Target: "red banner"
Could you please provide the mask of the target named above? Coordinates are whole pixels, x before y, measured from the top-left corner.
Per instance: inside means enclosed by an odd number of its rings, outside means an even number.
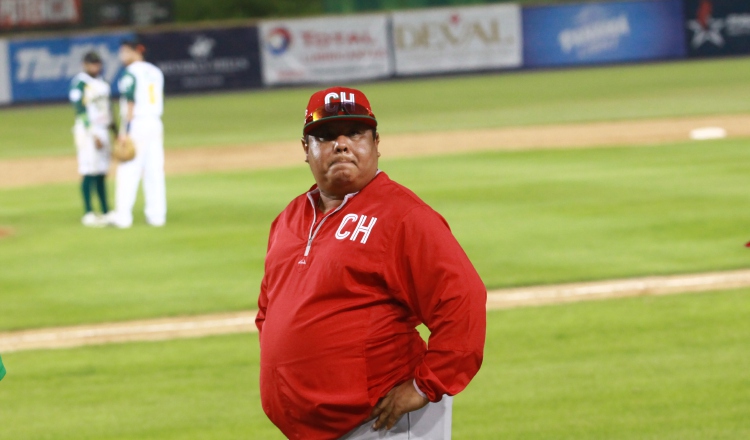
[[[81,11],[80,0],[0,0],[0,28],[14,28],[31,27],[78,23],[81,19]]]

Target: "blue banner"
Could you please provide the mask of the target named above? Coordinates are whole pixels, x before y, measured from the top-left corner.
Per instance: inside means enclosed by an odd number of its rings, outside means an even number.
[[[96,51],[103,60],[103,76],[106,81],[113,82],[122,67],[117,55],[121,41],[134,37],[131,33],[115,34],[80,37],[64,37],[49,39],[14,40],[9,43],[9,52],[11,76],[11,92],[13,102],[45,101],[66,99],[71,79],[82,70],[82,58],[88,51]]]
[[[683,20],[683,0],[647,0],[639,1],[561,5],[523,8],[524,63],[526,67],[540,67],[621,62],[676,58],[684,57],[686,53]]]
[[[733,0],[685,0],[685,24],[687,28],[687,43],[690,57],[724,56],[729,55],[750,53],[750,2]]]
[[[158,33],[145,33],[139,36],[139,40],[145,45],[147,58],[164,72],[165,80],[165,93],[174,93],[194,91],[262,87],[260,56],[257,27],[239,27],[235,28],[211,29],[196,31],[182,31]]]

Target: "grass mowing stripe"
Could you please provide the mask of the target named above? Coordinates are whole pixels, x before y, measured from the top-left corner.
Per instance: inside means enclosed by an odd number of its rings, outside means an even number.
[[[382,132],[391,134],[561,123],[738,113],[750,113],[750,85],[746,80],[750,72],[750,58],[602,67],[579,69],[404,80],[360,85],[374,106]],[[165,141],[168,148],[246,144],[274,141],[293,141],[300,135],[302,110],[314,88],[289,89],[171,97],[165,103]],[[70,154],[74,151],[70,129],[73,122],[73,112],[69,105],[0,109],[0,158]]]
[[[483,367],[469,387],[454,400],[454,439],[706,439],[733,439],[749,437],[750,427],[745,420],[750,407],[745,391],[749,383],[750,359],[746,355],[746,342],[750,336],[750,289],[714,293],[664,297],[646,297],[490,312],[488,316],[488,334]],[[188,439],[283,438],[264,417],[258,399],[258,348],[256,335],[235,335],[190,340],[114,345],[67,350],[11,353],[2,357],[9,370],[0,390],[0,439]]]
[[[260,410],[258,386],[258,352],[255,335],[234,335],[230,336],[157,343],[126,344],[69,350],[20,353],[3,356],[10,373],[0,384],[0,401],[2,405],[0,439],[110,440],[119,439],[234,439],[251,437],[269,439],[282,438]]]
[[[750,237],[750,209],[745,188],[750,187],[750,177],[742,164],[750,162],[750,152],[743,141],[720,141],[638,149],[620,148],[568,151],[491,152],[478,154],[384,161],[381,168],[414,191],[445,216],[489,288],[558,283],[652,275],[747,268],[747,250],[742,246]],[[80,227],[78,192],[74,184],[1,191],[0,224],[15,228],[15,235],[0,240],[1,298],[5,313],[0,321],[0,329],[6,330],[253,309],[262,272],[268,227],[286,203],[313,183],[308,171],[301,167],[281,170],[174,177],[168,183],[170,222],[164,230],[147,228],[138,214],[132,230],[90,230]]]
[[[518,309],[490,314],[485,364],[472,386],[462,395],[455,412],[455,438],[488,439],[506,438],[573,439],[725,439],[744,438],[750,434],[750,427],[744,417],[750,405],[743,396],[749,382],[750,360],[745,354],[750,325],[744,317],[750,310],[750,291],[746,289],[728,292],[665,297],[648,297],[560,306]]]

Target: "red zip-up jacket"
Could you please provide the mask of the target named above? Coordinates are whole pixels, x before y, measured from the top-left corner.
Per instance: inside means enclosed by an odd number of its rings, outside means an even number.
[[[316,188],[294,199],[272,224],[256,322],[260,335],[261,357],[260,388],[263,409],[272,422],[290,439],[336,439],[363,423],[379,400],[398,384],[413,379],[430,401],[439,401],[444,394],[454,395],[463,390],[481,367],[486,328],[486,288],[443,218],[413,193],[381,172],[360,192],[348,195],[338,208],[324,215],[317,207],[319,192]],[[427,346],[414,327],[423,322],[431,332]]]

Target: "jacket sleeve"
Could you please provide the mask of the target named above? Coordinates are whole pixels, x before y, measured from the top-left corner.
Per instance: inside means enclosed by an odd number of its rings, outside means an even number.
[[[386,270],[386,279],[395,296],[408,305],[419,320],[427,326],[431,333],[428,342],[428,348],[423,359],[414,372],[415,383],[431,402],[439,401],[444,394],[455,395],[465,388],[478,371],[482,363],[486,329],[486,289],[478,274],[442,217],[426,205],[414,209],[405,216],[398,227],[392,243]]]
[[[82,81],[74,79],[69,92],[69,100],[73,105],[75,110],[76,118],[81,120],[86,128],[89,128],[90,123],[86,109],[85,96],[85,90],[86,84]]]
[[[264,275],[261,283],[258,301],[258,311],[255,319],[255,323],[260,335],[265,319],[268,303],[267,286],[268,284],[266,271],[264,269]],[[272,246],[275,233],[276,225],[278,221],[278,217],[272,224],[270,230],[268,242],[266,260],[268,257],[268,251]],[[265,266],[267,269],[267,264]]]

